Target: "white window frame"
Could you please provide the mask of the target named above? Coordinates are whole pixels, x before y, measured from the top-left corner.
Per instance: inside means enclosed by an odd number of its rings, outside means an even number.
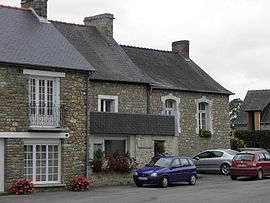
[[[61,72],[45,71],[35,70],[27,69],[23,69],[23,74],[29,75],[28,91],[29,101],[29,105],[31,102],[31,79],[35,79],[36,81],[36,85],[38,84],[38,80],[43,80],[47,81],[48,80],[52,80],[53,82],[53,102],[55,105],[60,107],[60,78],[62,78],[66,76],[65,73]],[[37,92],[35,93],[36,97],[36,104],[38,104],[38,98],[39,94],[38,89],[39,89],[37,85],[36,88]],[[34,126],[29,126],[32,127],[37,127],[36,125]],[[54,126],[48,126],[50,127],[54,127]],[[59,127],[60,126],[56,126],[55,127]],[[58,119],[61,120],[61,118]],[[45,97],[47,96],[46,94]]]
[[[214,131],[213,130],[212,124],[213,118],[212,111],[213,101],[208,99],[204,96],[202,98],[198,99],[195,100],[196,110],[195,118],[196,120],[196,134],[199,134],[200,127],[199,114],[201,113],[199,109],[199,104],[202,103],[206,103],[206,107],[205,111],[206,115],[206,129],[210,131],[213,134]]]
[[[118,112],[118,96],[110,95],[98,95],[98,111],[101,112],[102,100],[107,100],[112,101],[112,105],[111,109],[112,108],[110,112]],[[105,112],[104,110],[103,112]]]
[[[181,116],[180,113],[180,98],[175,96],[171,93],[169,95],[163,96],[161,98],[162,105],[163,107],[162,114],[164,115],[168,115],[167,113],[168,111],[172,112],[170,114],[174,116],[175,116],[176,126],[176,135],[178,135],[178,133],[181,133],[180,116]],[[175,106],[174,108],[173,106],[174,110],[173,112],[171,108],[166,108],[166,102],[167,100],[171,100],[175,102]]]
[[[32,145],[33,147],[33,164],[32,169],[33,167],[33,172],[32,176],[33,178],[32,182],[35,184],[39,185],[46,184],[57,184],[61,183],[61,140],[59,139],[25,139],[24,141],[24,145]],[[58,180],[56,181],[36,181],[36,146],[39,145],[46,145],[46,180],[48,180],[48,173],[49,175],[48,168],[48,146],[51,145],[57,145],[58,147]]]
[[[125,153],[127,153],[128,149],[128,138],[126,137],[120,136],[114,137],[104,136],[100,137],[96,136],[94,138],[93,147],[96,144],[101,144],[102,146],[102,151],[105,152],[105,141],[108,140],[118,140],[125,141]]]

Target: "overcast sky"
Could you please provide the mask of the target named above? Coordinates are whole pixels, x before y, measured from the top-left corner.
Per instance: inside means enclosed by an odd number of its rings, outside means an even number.
[[[230,99],[239,98],[244,99],[247,90],[256,89],[270,89],[270,0],[159,0],[48,0],[48,17],[49,19],[82,24],[84,17],[90,16],[102,13],[110,13],[114,14],[114,37],[119,44],[158,49],[165,50],[171,50],[171,42],[185,39],[190,41],[190,57],[213,78],[226,88],[235,93]],[[20,6],[20,0],[0,0],[0,4],[18,6]]]

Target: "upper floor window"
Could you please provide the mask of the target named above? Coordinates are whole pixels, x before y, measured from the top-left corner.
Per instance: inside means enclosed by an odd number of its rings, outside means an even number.
[[[170,94],[166,96],[162,96],[161,99],[163,106],[163,114],[166,115],[170,115],[175,116],[175,129],[176,135],[181,132],[180,121],[180,112],[179,110],[180,98],[179,98],[175,96],[170,93]]]
[[[118,112],[118,96],[104,95],[98,95],[98,111],[105,112]]]
[[[176,101],[171,99],[167,99],[166,101],[165,99],[165,115],[174,115],[174,111],[175,113],[177,109],[176,106]]]
[[[200,99],[195,100],[196,106],[197,108],[195,117],[197,121],[196,133],[198,134],[200,129],[205,129],[210,131],[213,132],[212,125],[212,101],[207,99],[204,97],[203,97]]]
[[[61,113],[60,100],[60,77],[65,77],[64,73],[57,72],[41,71],[24,69],[24,74],[30,75],[29,78],[29,120],[30,126],[41,127],[61,127],[61,121],[60,117]]]
[[[200,102],[202,103],[199,103],[199,113],[198,111],[199,117],[199,129],[209,129],[209,120],[208,116],[209,118],[208,111],[209,113],[208,108],[208,104],[204,102]]]

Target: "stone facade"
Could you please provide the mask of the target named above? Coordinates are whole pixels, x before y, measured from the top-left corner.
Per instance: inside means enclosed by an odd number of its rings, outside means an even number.
[[[86,130],[87,94],[89,101],[90,111],[98,111],[98,95],[109,95],[118,97],[118,111],[132,113],[147,113],[147,110],[150,106],[150,111],[154,114],[162,114],[164,105],[161,100],[161,97],[171,94],[180,99],[179,109],[181,133],[177,136],[135,135],[125,135],[128,139],[128,148],[132,157],[136,157],[140,167],[149,162],[154,155],[154,140],[163,140],[165,144],[165,153],[171,155],[186,155],[191,156],[202,150],[210,148],[229,148],[229,116],[228,96],[213,94],[207,94],[175,91],[159,90],[153,90],[149,101],[148,98],[148,87],[145,85],[110,82],[103,82],[90,80],[87,92],[87,74],[82,72],[48,69],[51,71],[65,72],[65,77],[60,78],[60,93],[61,103],[64,107],[64,121],[66,125],[66,132],[70,134],[68,139],[61,139],[61,183],[65,183],[71,178],[85,174],[86,166]],[[23,68],[17,67],[1,67],[0,70],[0,132],[29,132],[28,115],[28,76],[23,74]],[[24,170],[24,139],[20,138],[9,138],[5,140],[5,188],[12,182],[19,178],[23,178]],[[211,138],[207,139],[199,137],[196,132],[196,107],[195,100],[205,97],[213,102],[212,109],[213,134]],[[125,174],[116,174],[112,175],[108,174],[92,174],[91,178],[96,179],[96,186],[111,184],[120,184],[129,183],[131,179],[131,175]],[[95,135],[89,135],[89,152],[90,158],[93,158],[93,144]],[[34,134],[40,132],[30,132]]]
[[[192,156],[194,155],[202,150],[213,148],[230,148],[229,141],[229,100],[228,96],[224,95],[212,94],[208,94],[185,92],[175,91],[171,93],[175,96],[180,98],[180,104],[179,109],[181,133],[180,132],[178,144],[179,148],[178,154],[183,155]],[[213,102],[212,111],[212,116],[213,134],[210,139],[201,138],[196,132],[196,117],[195,119],[196,109],[195,100],[203,97],[204,96]],[[151,104],[152,108],[152,112],[158,114],[162,111],[163,105],[160,101],[161,96],[166,96],[171,92],[167,91],[155,90],[152,95]]]
[[[65,72],[65,77],[60,79],[60,93],[61,103],[64,107],[64,112],[63,112],[65,127],[65,132],[69,133],[69,139],[62,139],[61,148],[61,182],[64,183],[72,177],[84,175],[85,174],[86,150],[86,87],[88,74],[69,71],[62,71]],[[26,132],[33,136],[33,138],[38,139],[37,136],[42,130],[29,132],[28,113],[28,76],[23,73],[23,68],[17,67],[0,67],[0,77],[1,81],[0,88],[0,132],[12,132],[21,133]],[[10,183],[24,177],[24,140],[29,138],[5,138],[5,188],[7,188]],[[56,70],[48,69],[52,72]]]

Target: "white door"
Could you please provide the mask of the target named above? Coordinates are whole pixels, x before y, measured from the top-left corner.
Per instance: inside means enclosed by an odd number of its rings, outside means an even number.
[[[0,139],[0,192],[3,192],[4,190],[4,139]]]

